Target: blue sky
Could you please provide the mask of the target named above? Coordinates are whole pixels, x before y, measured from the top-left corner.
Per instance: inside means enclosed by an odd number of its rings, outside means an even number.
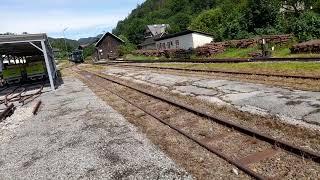
[[[65,33],[66,38],[77,39],[84,37],[94,36],[107,31],[111,31],[116,25],[118,21],[125,18],[137,5],[145,1],[143,0],[1,0],[0,7],[0,17],[1,21],[0,30],[1,33],[8,32],[20,33],[24,32],[33,33],[46,33],[52,37],[63,37],[62,32],[64,28],[68,28]]]

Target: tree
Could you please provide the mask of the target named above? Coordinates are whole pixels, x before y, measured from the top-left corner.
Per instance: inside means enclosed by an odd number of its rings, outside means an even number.
[[[221,28],[223,27],[224,19],[224,15],[221,8],[215,8],[217,9],[213,9],[205,11],[202,13],[193,21],[192,22],[190,26],[190,30],[191,29],[214,34],[213,35],[215,40],[220,40],[222,39],[222,35]]]
[[[94,54],[95,50],[95,46],[93,44],[89,46],[85,48],[84,47],[83,54],[85,60],[86,58],[92,56]]]
[[[282,0],[281,4],[283,9],[286,11],[293,11],[294,15],[297,17],[301,14],[310,9],[311,6],[315,5],[317,0]]]
[[[313,39],[319,39],[320,37],[320,15],[316,13],[312,12],[307,12],[303,14],[299,16],[300,17],[294,20],[294,21],[290,23],[292,25],[289,27],[289,31],[294,33],[295,35],[299,40],[300,41],[305,41]]]
[[[172,26],[172,31],[174,28],[174,32],[183,31],[181,30],[186,30],[188,27],[191,21],[191,16],[185,13],[177,13],[177,14],[173,16],[170,18],[169,19],[169,24],[173,25]]]
[[[134,44],[129,42],[128,38],[123,35],[119,35],[119,38],[123,40],[125,43],[120,46],[119,53],[120,56],[124,56],[124,55],[132,53],[132,51],[136,50],[137,48]]]
[[[280,15],[280,5],[279,1],[275,0],[248,0],[248,5],[247,9],[245,13],[245,18],[247,19],[248,23],[248,31],[251,32],[255,32],[256,27],[257,28],[264,28],[268,27],[273,26],[277,23],[277,19]]]

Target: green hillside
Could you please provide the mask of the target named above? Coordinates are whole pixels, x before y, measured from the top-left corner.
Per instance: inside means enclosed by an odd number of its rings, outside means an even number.
[[[226,0],[147,0],[132,11],[130,15],[122,21],[118,22],[117,26],[113,31],[113,33],[127,37],[132,43],[139,44],[143,39],[143,34],[146,25],[153,24],[170,24],[171,27],[170,32],[177,32],[188,28],[190,29],[203,31],[213,34],[216,41],[220,41],[224,40],[246,38],[262,34],[276,34],[293,33],[297,37],[299,41],[303,41],[311,39],[320,38],[320,0]]]

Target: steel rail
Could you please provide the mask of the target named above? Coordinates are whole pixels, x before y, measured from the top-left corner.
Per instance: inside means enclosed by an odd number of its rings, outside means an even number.
[[[6,106],[9,102],[13,101],[16,101],[22,98],[21,97],[21,96],[24,91],[25,93],[26,88],[22,87],[18,87],[17,88],[12,91],[12,92],[7,94],[5,97],[5,101],[4,102]],[[15,95],[12,94],[14,94],[17,92],[15,91],[19,89],[21,88],[21,91],[19,92]],[[8,98],[10,95],[13,95],[12,97]]]
[[[146,60],[124,60],[112,61],[110,62],[117,63],[134,63],[132,64],[139,63],[183,63],[230,63],[234,63],[255,62],[282,62],[286,61],[297,62],[315,62],[320,61],[320,57],[299,57],[293,58],[295,57],[282,58],[273,57],[269,58],[225,58],[197,59],[172,59]],[[99,64],[104,64],[105,62],[101,63],[96,63]]]
[[[304,148],[296,146],[287,142],[275,138],[268,135],[249,128],[243,126],[235,123],[229,120],[219,117],[213,115],[208,112],[198,109],[194,107],[181,102],[174,101],[163,96],[157,95],[152,92],[145,90],[126,84],[125,84],[120,81],[113,78],[108,77],[96,73],[81,69],[81,71],[87,72],[87,73],[95,75],[101,78],[122,86],[126,87],[159,100],[166,102],[170,104],[198,115],[209,119],[215,122],[236,130],[242,133],[256,138],[269,143],[289,152],[294,154],[305,158],[310,159],[315,162],[320,163],[320,155],[318,152],[314,152]]]
[[[42,102],[40,99],[35,105],[32,112],[33,115],[36,115],[39,109],[41,104],[42,104]]]
[[[160,117],[154,113],[143,108],[126,98],[115,92],[109,89],[105,88],[104,89],[115,95],[121,99],[137,108],[150,116],[154,118],[163,124],[183,135],[189,139],[193,141],[210,152],[217,155],[218,156],[225,160],[229,163],[235,166],[247,174],[254,178],[259,180],[263,180],[270,179],[270,178],[264,176],[252,170],[247,166],[243,164],[238,160],[234,159],[223,153],[215,148],[211,147],[205,143],[198,139],[192,136],[175,126],[168,123]],[[114,81],[108,80],[112,82]],[[98,76],[101,78],[103,77]]]
[[[34,93],[26,95],[21,96],[21,100],[20,98],[19,103],[23,103],[21,104],[25,105],[25,101],[32,98],[37,95],[40,95],[41,94],[44,87],[44,85],[40,85],[40,88]]]
[[[170,70],[183,71],[196,72],[215,73],[232,74],[239,75],[243,75],[260,76],[275,77],[284,78],[288,78],[305,79],[316,80],[320,80],[320,76],[307,76],[289,75],[280,75],[274,74],[258,73],[240,72],[229,71],[211,70],[194,69],[180,68],[159,67],[152,66],[148,66],[130,65],[118,65],[116,66],[129,67],[146,68],[153,69]]]
[[[14,105],[12,104],[10,104],[2,113],[1,111],[0,118],[0,122],[4,120],[13,110],[14,109]]]

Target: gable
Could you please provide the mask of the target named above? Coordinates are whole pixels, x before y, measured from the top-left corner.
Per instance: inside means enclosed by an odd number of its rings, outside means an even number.
[[[104,34],[95,45],[95,47],[97,47],[105,40],[106,40],[107,37],[109,37],[113,39],[122,43],[124,43],[124,41],[115,35],[111,33],[108,32]]]

